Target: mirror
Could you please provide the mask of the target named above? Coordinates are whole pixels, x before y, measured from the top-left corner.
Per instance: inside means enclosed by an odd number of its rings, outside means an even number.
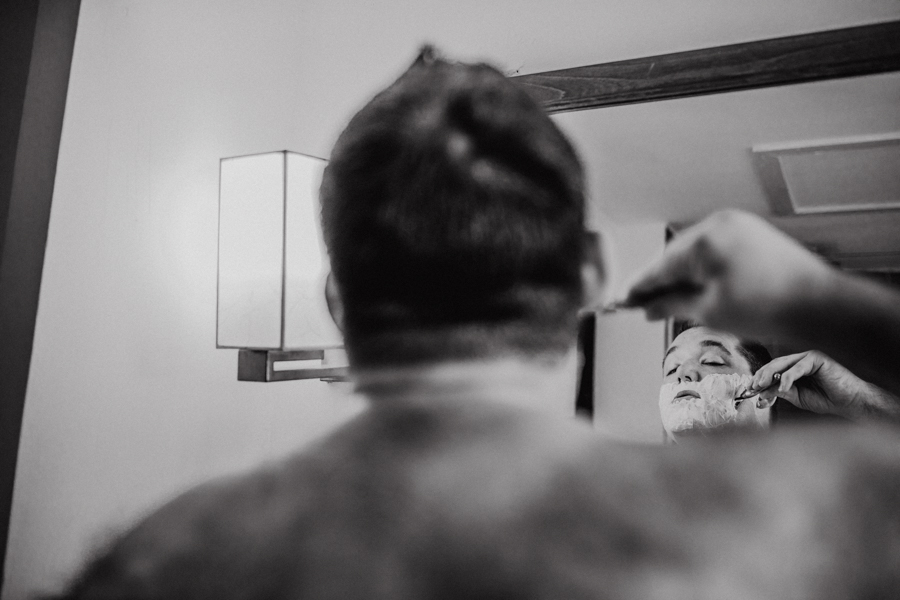
[[[655,223],[660,245],[666,228],[673,233],[724,207],[756,212],[841,268],[887,273],[900,271],[900,168],[873,167],[900,163],[900,54],[894,41],[900,37],[900,21],[877,24],[521,76],[517,78],[536,94],[579,150],[587,171],[592,210],[614,224]],[[599,419],[632,439],[652,440],[658,421],[654,398],[646,398],[659,384],[658,349],[678,325],[670,322],[663,331],[646,336],[658,341],[636,343],[640,318],[629,323],[600,320],[598,338],[617,339],[616,349],[600,348],[595,405]],[[622,360],[641,365],[646,386],[635,373],[619,377]],[[619,256],[625,271],[646,260]],[[633,255],[649,244],[625,243],[625,252]],[[803,211],[820,196],[829,198],[824,207]],[[846,207],[833,200],[845,194]],[[635,411],[645,423],[636,425]],[[776,355],[789,349],[775,347]],[[608,366],[601,361],[611,354]]]

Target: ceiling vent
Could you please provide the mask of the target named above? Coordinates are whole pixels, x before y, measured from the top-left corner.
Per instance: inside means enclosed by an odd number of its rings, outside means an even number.
[[[794,215],[900,209],[900,132],[894,133],[815,141],[759,145],[752,148],[756,167],[775,215]]]

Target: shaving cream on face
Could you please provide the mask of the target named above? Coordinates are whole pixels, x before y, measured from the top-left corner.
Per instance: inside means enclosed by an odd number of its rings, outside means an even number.
[[[669,434],[695,430],[711,429],[734,422],[738,416],[735,398],[749,386],[751,375],[729,374],[713,374],[705,377],[700,382],[667,383],[660,386],[659,407],[664,428]],[[701,397],[685,396],[676,399],[677,394],[686,390],[696,392]]]

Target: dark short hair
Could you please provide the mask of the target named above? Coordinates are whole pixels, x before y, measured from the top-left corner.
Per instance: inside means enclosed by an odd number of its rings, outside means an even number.
[[[739,339],[738,350],[748,362],[750,366],[751,373],[755,374],[759,369],[771,361],[772,357],[768,349],[761,343],[753,340]]]
[[[323,227],[334,277],[344,305],[345,342],[353,364],[393,364],[451,358],[473,358],[505,352],[540,354],[571,348],[577,331],[577,310],[582,300],[581,265],[584,254],[584,176],[573,147],[546,114],[521,87],[489,65],[452,63],[438,58],[428,46],[408,70],[355,115],[337,141],[324,176],[321,191]]]

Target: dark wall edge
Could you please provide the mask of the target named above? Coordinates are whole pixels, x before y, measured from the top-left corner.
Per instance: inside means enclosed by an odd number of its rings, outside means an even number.
[[[1,107],[8,117],[19,124],[13,160],[0,164],[10,182],[9,190],[0,190],[8,207],[0,252],[0,397],[0,546],[5,566],[18,449],[34,336],[43,264],[58,155],[80,4],[80,0],[16,0],[14,10],[8,5],[2,9],[2,16],[20,20],[13,25],[33,30],[30,54],[15,61],[3,61],[4,85],[8,75],[13,83],[22,84],[21,77],[25,75],[24,98],[17,110],[14,99]],[[35,16],[31,25],[28,21],[28,14]]]

